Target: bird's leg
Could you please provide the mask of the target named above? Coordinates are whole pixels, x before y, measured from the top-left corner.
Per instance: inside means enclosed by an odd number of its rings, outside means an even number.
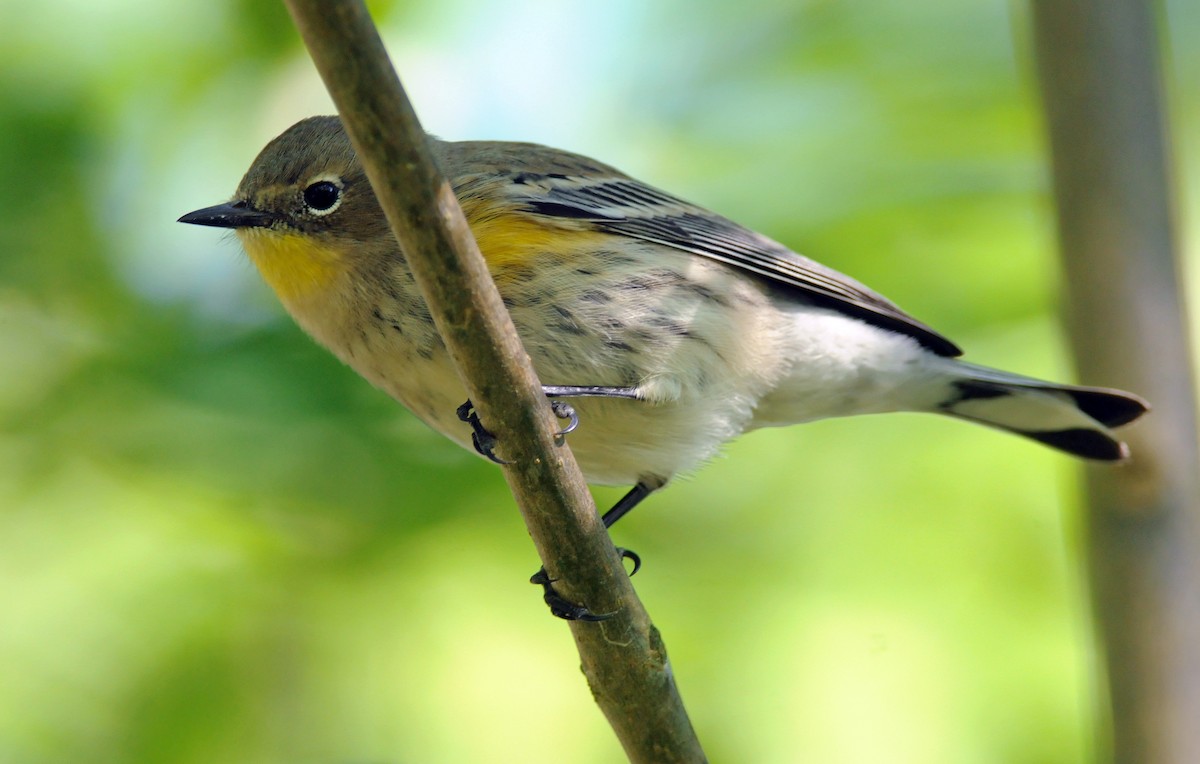
[[[557,399],[571,397],[592,397],[637,399],[636,387],[584,386],[557,386],[543,385],[542,389],[544,394],[551,399],[552,410],[559,419],[568,420],[568,424],[556,434],[561,437],[571,432],[578,427],[580,420],[573,406]],[[476,451],[497,464],[508,464],[494,453],[497,438],[484,427],[471,401],[467,400],[456,411],[458,418],[472,427],[472,443]]]
[[[573,406],[558,399],[572,397],[591,397],[637,399],[638,395],[635,387],[583,386],[563,386],[543,385],[542,389],[544,394],[551,399],[552,410],[558,418],[569,420],[567,425],[556,434],[561,437],[577,429],[580,420]]]
[[[593,386],[576,386],[542,385],[542,391],[548,397],[553,398],[576,397],[592,397],[638,399],[637,387]]]
[[[665,484],[666,480],[650,480],[645,478],[641,480],[602,516],[602,523],[607,530],[653,492]]]
[[[531,577],[530,582],[542,586],[544,591],[543,598],[554,616],[567,620],[600,621],[613,617],[614,613],[602,614],[592,613],[586,606],[572,603],[557,592],[553,587],[554,579],[550,578],[543,566]],[[657,481],[643,480],[638,483],[601,517],[604,527],[609,528],[664,483]],[[629,575],[634,575],[641,568],[641,559],[635,552],[618,547],[617,550],[623,559],[630,559],[633,563],[633,569]]]

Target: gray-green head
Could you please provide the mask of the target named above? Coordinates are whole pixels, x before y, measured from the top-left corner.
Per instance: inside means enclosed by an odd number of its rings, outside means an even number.
[[[302,120],[274,139],[261,151],[241,181],[232,201],[190,213],[180,218],[180,222],[236,229],[259,228],[300,232],[312,235],[341,234],[361,240],[386,233],[388,227],[361,166],[338,117],[320,116]]]

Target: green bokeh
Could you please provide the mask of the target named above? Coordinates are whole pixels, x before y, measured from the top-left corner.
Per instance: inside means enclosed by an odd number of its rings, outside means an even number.
[[[537,562],[499,472],[437,437],[310,342],[285,316],[227,237],[174,224],[178,214],[225,199],[260,146],[298,117],[330,108],[281,8],[256,2],[51,3],[0,6],[0,246],[0,762],[615,762],[620,750],[590,700],[569,635],[524,581]],[[378,5],[387,41],[428,127],[448,137],[529,139],[586,152],[719,210],[866,281],[963,344],[972,360],[1061,379],[1069,368],[1054,317],[1056,266],[1040,125],[1022,7],[1000,3],[889,2],[611,3],[455,3]],[[704,470],[651,500],[616,531],[648,564],[635,583],[665,636],[688,707],[713,761],[938,764],[1089,761],[1099,694],[1081,578],[1073,462],[1024,442],[933,417],[896,416],[820,423],[745,437]],[[1166,7],[1181,187],[1196,187],[1200,72],[1200,12],[1179,1]]]

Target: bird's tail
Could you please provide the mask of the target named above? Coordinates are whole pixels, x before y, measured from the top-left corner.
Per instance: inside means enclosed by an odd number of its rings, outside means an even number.
[[[1053,448],[1084,458],[1105,461],[1119,461],[1129,457],[1128,447],[1115,436],[1111,429],[1134,421],[1148,410],[1148,404],[1137,396],[1120,390],[1055,384],[970,364],[955,361],[950,396],[937,406],[941,413],[990,426],[1030,438]]]

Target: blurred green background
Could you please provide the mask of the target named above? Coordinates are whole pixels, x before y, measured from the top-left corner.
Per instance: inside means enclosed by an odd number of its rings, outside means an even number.
[[[272,2],[196,0],[159,4],[54,0],[0,6],[0,368],[0,762],[616,762],[622,755],[581,678],[572,640],[525,581],[537,561],[499,471],[439,438],[316,347],[287,319],[229,236],[172,222],[182,213],[226,199],[261,145],[300,117],[332,110],[282,8]],[[1053,221],[1024,6],[996,1],[580,2],[446,2],[373,4],[395,61],[428,128],[447,138],[526,139],[586,153],[713,208],[864,280],[963,344],[970,360],[1057,379],[1071,376],[1057,320]],[[1077,465],[1030,443],[935,417],[899,416],[838,421],[749,435],[694,477],[655,497],[618,527],[615,537],[647,560],[635,583],[666,638],[684,698],[713,761],[936,764],[1093,761],[1101,697],[1080,566]],[[1177,0],[1163,6],[1169,74],[1186,240],[1195,247],[1200,149],[1200,4]]]

